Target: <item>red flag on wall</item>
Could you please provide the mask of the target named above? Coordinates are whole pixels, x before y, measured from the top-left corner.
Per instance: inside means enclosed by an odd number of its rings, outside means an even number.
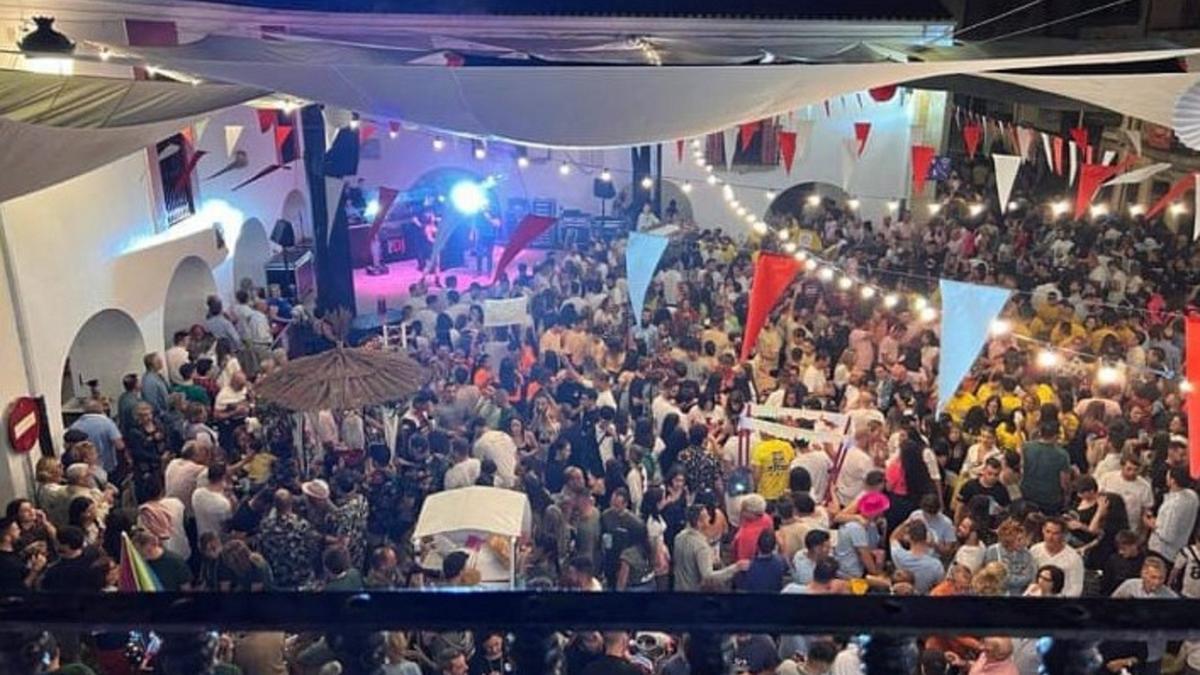
[[[287,143],[294,130],[294,127],[290,125],[279,125],[275,127],[275,144],[278,151],[282,152],[283,148]]]
[[[1103,182],[1116,175],[1118,168],[1099,164],[1084,163],[1081,167],[1078,180],[1074,214],[1076,219],[1081,218]]]
[[[1070,137],[1076,144],[1081,149],[1088,147],[1088,133],[1086,127],[1074,127],[1070,129]]]
[[[865,149],[871,128],[871,124],[868,122],[856,122],[854,125],[854,129],[855,137],[858,143],[858,155],[861,156]]]
[[[739,142],[741,150],[745,152],[749,146],[755,134],[760,129],[761,123],[759,120],[754,122],[744,123],[739,125]]]
[[[1172,186],[1165,195],[1156,202],[1144,216],[1147,221],[1152,219],[1172,202],[1176,200],[1193,188],[1195,183],[1194,174],[1189,173]],[[1196,439],[1200,443],[1200,436]]]
[[[777,138],[780,151],[784,164],[786,173],[790,175],[797,148],[797,133],[788,131],[780,131]]]
[[[260,128],[260,132],[265,133],[277,122],[277,112],[273,109],[257,109],[256,112]]]
[[[1186,409],[1188,421],[1189,453],[1189,462],[1190,474],[1193,479],[1200,478],[1200,391],[1193,391],[1186,396]],[[1194,386],[1200,381],[1200,316],[1190,313],[1185,320],[1185,373],[1187,381]]]
[[[935,148],[927,145],[913,145],[911,149],[912,180],[913,192],[913,196],[919,195],[922,191],[928,174],[929,169],[934,159],[935,153]]]
[[[979,124],[973,121],[963,126],[962,133],[965,146],[969,157],[974,157],[978,148],[982,135],[982,130]]]
[[[364,143],[374,135],[376,129],[374,124],[367,122],[362,122],[359,126],[359,140],[360,144]]]
[[[181,188],[187,182],[197,166],[199,161],[207,152],[203,150],[198,150],[193,152],[176,182],[176,189]]]
[[[558,220],[557,218],[530,214],[525,216],[520,222],[510,237],[509,241],[496,265],[494,280],[498,279],[508,265],[518,254],[522,250],[544,232]]]
[[[743,362],[748,358],[756,343],[757,338],[771,311],[799,271],[799,263],[793,256],[767,252],[763,251],[758,257],[750,289],[749,305],[745,325],[745,332],[740,355]]]
[[[372,223],[368,238],[368,241],[373,241],[381,228],[392,205],[400,192],[388,187],[380,186],[378,195],[379,209]]]

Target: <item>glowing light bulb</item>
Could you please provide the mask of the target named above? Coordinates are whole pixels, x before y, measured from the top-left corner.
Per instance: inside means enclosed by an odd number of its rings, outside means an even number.
[[[861,297],[865,300],[870,300],[876,293],[876,289],[871,286],[863,286],[860,292]]]
[[[654,186],[654,180],[648,176],[643,178],[640,184],[643,189],[647,190],[651,190]]]
[[[861,203],[859,199],[853,198],[847,201],[847,207],[852,211],[857,211],[860,207]]]
[[[788,241],[783,246],[784,251],[791,253],[795,253],[798,245],[794,242]]]
[[[1065,200],[1061,200],[1052,203],[1050,206],[1052,214],[1057,217],[1066,213],[1070,208],[1070,204]]]
[[[690,144],[692,148],[696,148],[697,149],[701,148],[701,141],[698,139],[692,139]]]
[[[806,260],[807,256],[806,252],[803,250],[799,250],[794,253],[793,257],[798,261],[803,262]]]
[[[432,146],[433,150],[439,152],[443,150],[445,146],[445,140],[438,136],[435,136],[432,141]]]
[[[994,336],[1001,336],[1006,335],[1011,332],[1011,322],[1004,319],[995,319],[990,326],[990,333]]]
[[[1129,212],[1131,216],[1135,217],[1143,215],[1146,211],[1146,207],[1142,205],[1138,204],[1134,204],[1129,207]]]
[[[733,189],[730,185],[727,184],[722,187],[722,195],[726,202],[731,202],[735,199],[735,195]]]
[[[745,207],[740,206],[736,208],[736,212],[739,217],[744,217],[747,215],[747,211]]]
[[[821,196],[817,194],[813,194],[808,197],[806,201],[809,206],[815,207],[821,205]]]
[[[899,298],[895,293],[890,293],[885,296],[883,301],[886,308],[892,308],[896,307],[899,302]]]
[[[834,272],[832,268],[828,267],[822,267],[819,271],[817,275],[821,281],[828,282],[832,280],[834,276]]]
[[[898,210],[900,205],[898,201],[891,200],[887,202],[887,209],[893,212]]]
[[[707,184],[712,185],[716,185],[718,181],[717,177],[713,174],[709,174],[706,178]]]
[[[361,122],[358,113],[353,113],[351,119],[349,123],[349,128],[352,130],[357,130],[359,127]]]
[[[838,281],[838,286],[840,290],[846,291],[850,290],[853,285],[853,280],[846,276],[842,276]]]
[[[102,62],[107,62],[111,59],[112,53],[108,48],[101,48],[99,52],[99,57]]]
[[[685,194],[689,194],[693,191],[693,187],[690,181],[685,181],[681,187],[681,191]]]
[[[912,308],[919,312],[926,308],[928,305],[928,301],[924,297],[918,296],[913,299],[912,304]]]
[[[702,168],[706,166],[706,163],[702,157],[696,157],[695,160],[695,165],[698,167]]]
[[[761,222],[756,222],[753,226],[753,228],[757,233],[762,234],[766,234],[768,230],[767,223],[759,221]]]
[[[567,161],[563,161],[559,168],[559,173],[563,176],[568,176],[571,172],[571,166]]]
[[[769,190],[764,193],[764,198],[769,201],[773,201],[776,197],[776,193]]]
[[[778,231],[777,237],[782,241],[787,241],[790,237],[790,231],[787,229],[782,229]]]
[[[919,311],[919,319],[923,322],[927,323],[931,322],[937,318],[937,311],[931,307],[925,307]]]
[[[738,200],[734,199],[733,201],[729,202],[729,208],[736,210],[743,208]],[[738,214],[741,215],[743,214]]]
[[[1097,218],[1102,217],[1108,214],[1109,210],[1107,204],[1097,204],[1090,207],[1090,212],[1093,218]]]
[[[479,144],[474,147],[473,154],[476,160],[481,160],[485,159],[487,155],[487,151],[485,145]]]
[[[1019,210],[1020,206],[1019,202],[1015,201],[1010,201],[1007,206],[1007,211],[1012,211]]]
[[[984,210],[984,206],[981,204],[971,204],[968,209],[968,211],[971,217],[976,217],[980,215]]]
[[[936,215],[940,212],[942,208],[942,204],[938,203],[932,203],[927,206],[930,215]]]
[[[756,216],[753,214],[747,214],[745,217],[745,221],[752,224],[758,220]]]
[[[1171,215],[1179,215],[1184,213],[1187,211],[1187,207],[1181,202],[1176,202],[1171,205],[1170,210]]]
[[[395,129],[389,129],[388,135],[390,139],[395,140],[398,136],[398,131]]]
[[[708,173],[712,174],[714,170],[712,165],[710,164],[705,164],[704,166],[704,170]]]
[[[1179,392],[1182,394],[1190,394],[1194,389],[1193,385],[1187,380],[1181,380],[1179,384]]]
[[[530,163],[528,157],[524,155],[520,155],[517,159],[517,166],[522,169],[529,167]]]
[[[608,168],[604,168],[601,172],[599,178],[605,182],[609,182],[613,179],[611,173]]]
[[[1044,369],[1049,369],[1057,367],[1061,362],[1061,357],[1057,352],[1048,349],[1044,349],[1037,354],[1036,361],[1037,366]]]

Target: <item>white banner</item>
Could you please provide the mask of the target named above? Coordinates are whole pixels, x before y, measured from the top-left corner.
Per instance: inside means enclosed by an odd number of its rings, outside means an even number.
[[[997,193],[1001,212],[1006,213],[1014,182],[1022,161],[1021,157],[1012,155],[993,154]]]
[[[843,442],[845,434],[840,432],[806,429],[779,423],[742,416],[739,421],[739,431],[754,431],[787,440],[804,440],[810,443],[822,443],[839,445]]]
[[[484,327],[494,327],[529,323],[530,319],[528,311],[528,299],[523,297],[500,300],[485,300],[483,304],[484,322]]]
[[[1104,186],[1141,183],[1162,171],[1170,168],[1172,164],[1166,163],[1158,163],[1126,172],[1115,177],[1104,183]]]
[[[848,427],[850,420],[850,415],[826,411],[800,408],[779,407],[754,404],[747,407],[746,414],[751,417],[770,420],[800,420],[813,422],[818,430],[844,432]]]

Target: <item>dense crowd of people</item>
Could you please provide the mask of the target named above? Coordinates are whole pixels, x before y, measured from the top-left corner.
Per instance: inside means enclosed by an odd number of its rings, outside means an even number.
[[[747,247],[719,231],[686,228],[667,250],[638,323],[630,315],[622,242],[582,244],[517,269],[491,286],[413,286],[405,300],[406,346],[428,370],[429,384],[410,400],[373,408],[294,415],[255,401],[255,383],[287,358],[322,348],[338,338],[324,319],[269,292],[245,286],[230,309],[210,297],[208,318],[126,380],[118,401],[93,400],[66,433],[61,454],[38,460],[36,493],[10,503],[0,530],[0,584],[6,591],[95,592],[117,589],[123,534],[128,536],[164,589],[243,593],[267,590],[346,591],[508,585],[480,561],[514,562],[520,588],[589,591],[700,591],[1143,598],[1200,597],[1200,553],[1183,406],[1181,318],[1200,279],[1199,248],[1158,221],[1054,218],[1028,201],[1006,215],[971,215],[972,187],[954,179],[944,209],[924,223],[905,212],[871,223],[831,200],[777,223],[778,230]],[[1017,289],[974,369],[937,414],[938,324],[913,301],[933,293],[939,276]],[[427,495],[474,485],[521,491],[529,498],[534,528],[514,551],[502,539],[462,546],[440,537],[414,542],[410,535]],[[486,674],[511,670],[502,633],[389,633],[371,644],[381,673]],[[581,632],[562,635],[565,670],[571,673],[689,673],[687,636]],[[738,635],[725,644],[732,673],[856,673],[861,646],[846,636]],[[810,257],[828,259],[856,282],[839,286],[811,273],[798,278],[757,338],[750,361],[738,361],[756,250],[794,249],[802,230]],[[928,636],[912,644],[912,673],[1037,673],[1040,657],[1033,639]],[[259,633],[223,636],[211,651],[246,673],[317,672],[346,656],[334,636]],[[749,405],[845,414],[851,423],[841,444],[783,438],[738,426]],[[1200,673],[1200,643],[1168,644],[1149,638],[1100,644],[1107,672],[1158,673],[1164,662]],[[135,673],[127,635],[57,636],[63,664],[83,658],[100,673]],[[527,296],[529,323],[501,328],[483,326],[483,300]],[[861,292],[863,282],[899,293],[897,304]]]

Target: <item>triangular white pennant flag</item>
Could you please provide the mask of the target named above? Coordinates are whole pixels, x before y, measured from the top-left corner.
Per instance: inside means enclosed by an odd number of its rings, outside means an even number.
[[[795,126],[796,140],[796,145],[794,157],[794,161],[801,161],[804,156],[806,149],[814,128],[814,122],[809,120],[801,120],[796,122]]]
[[[1194,197],[1195,201],[1193,211],[1194,215],[1193,234],[1193,240],[1200,239],[1200,172],[1195,175]]]
[[[1171,163],[1157,163],[1121,174],[1104,183],[1104,186],[1141,183],[1155,175],[1171,167]]]
[[[1055,164],[1053,154],[1053,149],[1050,138],[1048,133],[1044,132],[1041,132],[1042,143],[1045,154],[1048,168],[1053,172]]]
[[[234,156],[237,144],[244,129],[243,125],[225,125],[225,145],[227,156],[231,158]]]
[[[1142,140],[1139,132],[1128,128],[1123,130],[1134,150],[1134,154],[1141,156],[1142,154]]]
[[[1019,156],[1013,155],[993,154],[994,161],[997,193],[1000,209],[1002,213],[1006,212],[1016,176],[1022,162]]]
[[[205,117],[195,122],[193,126],[193,138],[195,146],[198,148],[209,125],[211,118]]]
[[[1117,155],[1116,151],[1110,150],[1105,150],[1101,162],[1104,165],[1109,165],[1115,160]]]
[[[728,128],[723,131],[723,141],[724,145],[723,152],[726,166],[726,170],[730,170],[732,166],[734,157],[737,147],[739,130],[737,126]]]
[[[1068,141],[1069,145],[1069,164],[1068,185],[1073,186],[1075,181],[1075,177],[1077,170],[1077,160],[1078,148],[1076,143],[1073,141]]]
[[[345,185],[344,178],[325,177],[325,190],[327,217],[327,222],[326,226],[327,234],[327,245],[331,240],[332,234],[337,218],[338,210]]]

